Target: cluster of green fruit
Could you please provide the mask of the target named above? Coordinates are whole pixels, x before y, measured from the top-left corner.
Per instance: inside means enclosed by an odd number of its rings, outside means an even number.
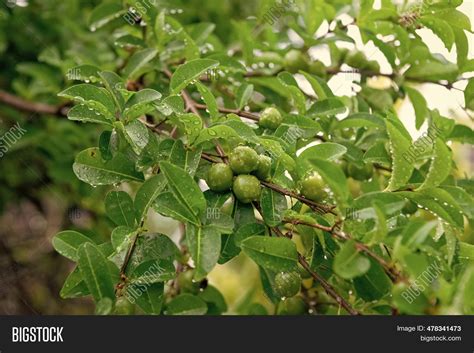
[[[321,77],[325,77],[327,72],[326,67],[320,60],[313,60],[307,55],[296,49],[292,49],[285,54],[284,61],[284,66],[286,70],[292,73],[296,73],[301,70],[314,74]],[[380,67],[377,61],[368,59],[365,54],[359,51],[350,51],[344,48],[339,52],[339,65],[344,63],[356,69],[373,72],[380,72]]]
[[[250,147],[246,146],[237,146],[229,156],[229,164],[221,163],[214,164],[210,167],[206,181],[211,190],[217,192],[223,192],[232,189],[237,199],[243,203],[248,203],[259,200],[261,191],[260,180],[266,180],[270,177],[271,165],[271,160],[268,156],[262,155],[258,155],[256,151]]]

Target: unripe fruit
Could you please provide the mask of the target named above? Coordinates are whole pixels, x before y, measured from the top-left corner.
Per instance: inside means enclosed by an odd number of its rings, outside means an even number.
[[[190,270],[183,272],[179,273],[179,274],[177,278],[178,285],[181,291],[184,292],[191,293],[195,294],[199,292],[200,285],[199,282],[197,282],[193,281],[194,274],[194,270]]]
[[[217,191],[217,192],[229,190],[231,188],[233,180],[233,173],[231,168],[227,164],[223,163],[217,163],[212,165],[208,172],[207,181],[209,188],[213,191]]]
[[[285,58],[284,56],[285,68],[286,70],[292,73],[297,73],[299,70],[308,71],[308,64],[304,55],[301,51],[294,49],[292,49],[286,53]]]
[[[268,107],[261,113],[259,121],[259,125],[263,128],[271,129],[272,130],[276,130],[281,124],[283,120],[281,114],[276,108],[272,107]]]
[[[366,57],[362,52],[358,51],[353,51],[355,52],[350,52],[346,55],[345,59],[345,63],[350,66],[356,68],[361,69],[365,68],[368,64],[367,58]]]
[[[299,292],[301,285],[301,279],[300,275],[296,272],[280,272],[275,276],[274,289],[275,293],[281,298],[287,298],[295,296]]]
[[[125,297],[120,297],[116,300],[114,314],[119,315],[132,315],[134,312],[134,305],[128,301]]]
[[[315,60],[315,61],[310,62],[309,67],[309,71],[310,73],[321,77],[325,77],[326,75],[326,68],[324,64],[320,61],[319,60]]]
[[[317,173],[313,173],[313,174],[304,179],[301,183],[301,193],[307,198],[311,200],[320,202],[321,201],[328,197],[328,193],[325,189],[325,184],[321,176]]]
[[[251,172],[257,169],[259,160],[257,152],[251,148],[247,146],[239,146],[229,155],[229,164],[233,171],[237,174],[246,174]]]
[[[263,155],[259,155],[259,162],[257,170],[253,173],[261,180],[265,180],[264,181],[269,179],[271,170],[271,158],[267,156]]]
[[[243,203],[249,203],[258,200],[260,197],[261,189],[259,180],[255,176],[242,174],[236,177],[233,184],[233,191],[238,200]]]
[[[348,174],[354,179],[360,181],[364,181],[372,177],[373,169],[372,165],[370,164],[366,164],[361,168],[358,167],[354,164],[350,164],[348,167]]]
[[[301,297],[292,297],[280,302],[278,308],[278,315],[299,315],[306,314],[307,312],[307,306],[306,304]]]

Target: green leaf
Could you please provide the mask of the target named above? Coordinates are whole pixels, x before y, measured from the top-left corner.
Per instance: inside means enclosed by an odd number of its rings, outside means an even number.
[[[107,117],[97,111],[91,110],[85,105],[76,105],[69,110],[67,114],[69,120],[96,123],[107,125],[111,127],[113,126],[113,121],[110,117]]]
[[[434,15],[438,18],[441,18],[452,26],[459,28],[464,30],[471,31],[471,26],[470,22],[469,17],[460,11],[453,9],[446,9],[444,10],[436,11]]]
[[[237,109],[241,110],[249,101],[252,96],[254,90],[254,86],[251,84],[242,83],[237,90],[236,95],[236,97]]]
[[[104,3],[94,8],[90,15],[88,23],[90,30],[94,32],[98,29],[104,26],[113,20],[118,18],[124,14],[128,11],[119,3]]]
[[[139,51],[135,52],[129,59],[127,63],[122,72],[124,76],[129,79],[134,79],[137,75],[144,67],[147,64],[153,59],[154,59],[158,52],[158,50],[149,48]]]
[[[346,118],[338,122],[337,126],[339,129],[367,127],[368,128],[372,127],[382,129],[380,128],[385,128],[384,120],[378,115],[366,113],[356,113],[350,115]]]
[[[181,294],[176,297],[170,302],[168,304],[165,313],[168,315],[204,315],[208,309],[206,304],[203,300],[196,296],[190,294]]]
[[[217,288],[209,284],[203,291],[198,294],[199,298],[206,302],[208,308],[207,315],[216,315],[221,314],[227,311],[227,305],[224,297]]]
[[[136,303],[145,313],[155,315],[159,315],[161,312],[164,296],[164,283],[156,283],[151,285],[137,284],[131,284],[127,286],[127,290],[126,295],[128,300],[132,303]]]
[[[86,83],[92,82],[93,83],[100,81],[100,70],[97,66],[90,65],[84,64],[86,65],[80,65],[69,69],[67,74],[67,78],[71,80],[78,80],[82,81]]]
[[[463,242],[460,242],[459,245],[459,253],[458,253],[460,258],[471,260],[474,260],[474,245]]]
[[[333,267],[336,274],[345,279],[351,279],[360,276],[364,275],[369,270],[371,265],[369,259],[361,255],[356,247],[356,243],[353,239],[345,242],[340,251],[335,255]]]
[[[141,284],[148,285],[168,281],[174,278],[176,274],[175,268],[172,262],[167,260],[150,260],[142,263],[135,268],[132,272],[130,276],[130,282],[133,284]]]
[[[474,79],[469,79],[468,83],[464,91],[465,105],[466,108],[470,110],[474,110]]]
[[[428,60],[417,63],[419,64],[414,64],[407,70],[405,74],[408,79],[413,79],[427,81],[435,81],[444,80],[453,81],[456,77],[458,73],[458,68],[455,64],[448,62],[443,62],[431,60]]]
[[[459,142],[463,144],[469,144],[474,145],[474,130],[473,130],[467,126],[463,125],[455,125],[450,134],[448,137],[448,140],[455,141]]]
[[[203,279],[214,267],[216,265],[219,258],[221,246],[221,236],[214,228],[207,226],[199,227],[188,224],[186,228],[186,239],[190,253],[195,265],[195,270],[194,279],[198,281]]]
[[[342,156],[347,152],[347,148],[339,144],[330,142],[326,142],[307,148],[298,156],[298,160],[303,159],[307,160],[316,156],[318,159],[330,161],[334,161],[338,159]]]
[[[203,130],[203,122],[201,118],[195,114],[189,113],[170,117],[170,120],[177,125],[180,130],[187,136],[188,143],[193,143],[200,134]]]
[[[241,242],[242,251],[256,263],[262,267],[276,271],[291,271],[296,269],[298,259],[298,255],[295,244],[290,240],[286,238],[280,238],[256,236],[252,236]]]
[[[455,37],[456,49],[457,59],[457,63],[458,67],[462,69],[461,71],[463,71],[466,63],[468,59],[467,60],[469,49],[469,45],[467,37],[465,33],[462,29],[453,26],[452,29],[454,33]]]
[[[266,188],[262,190],[260,202],[262,211],[262,215],[265,222],[268,226],[272,227],[276,226],[280,224],[282,220],[282,216],[283,212],[287,210],[288,207],[286,197],[272,190]]]
[[[424,182],[417,190],[435,187],[445,180],[451,172],[452,154],[448,147],[446,145],[444,141],[439,138],[437,138],[434,144],[434,157],[432,158],[430,167],[427,175]]]
[[[151,206],[156,198],[162,191],[166,185],[166,181],[163,174],[153,176],[145,181],[138,190],[135,197],[134,206],[135,211],[137,220],[141,221],[144,219],[150,206]]]
[[[439,188],[431,188],[429,189],[425,189],[414,192],[398,192],[397,194],[414,202],[426,210],[434,214],[448,223],[456,227],[461,228],[463,227],[464,223],[461,209],[452,196],[444,190]]]
[[[406,225],[403,231],[401,243],[408,248],[413,250],[417,250],[420,245],[422,245],[432,231],[434,230],[438,223],[436,220],[427,222],[423,220],[413,219]]]
[[[217,125],[215,126],[201,130],[198,137],[194,140],[193,145],[198,145],[204,142],[210,141],[216,139],[222,139],[226,140],[231,139],[242,140],[241,136],[232,128],[228,126],[224,125]]]
[[[104,71],[99,73],[105,87],[111,93],[115,103],[119,110],[122,110],[125,104],[124,99],[119,89],[124,89],[125,85],[121,77],[116,74],[116,73],[108,71]]]
[[[453,31],[450,25],[443,19],[428,15],[425,15],[420,18],[420,22],[427,27],[433,31],[435,35],[439,37],[443,42],[447,50],[450,51],[454,43],[455,36]]]
[[[326,82],[322,79],[316,76],[303,71],[299,72],[307,79],[314,91],[318,97],[319,100],[323,100],[328,98],[329,97],[334,97],[334,95],[329,87]]]
[[[117,226],[123,226],[134,227],[135,223],[135,215],[133,205],[133,201],[130,196],[126,192],[122,191],[111,191],[106,195],[105,202],[105,207],[107,215]]]
[[[185,147],[181,140],[176,140],[170,153],[169,162],[176,166],[181,168],[186,171],[190,175],[194,177],[200,161],[201,159],[202,148],[196,148],[192,150]]]
[[[86,284],[83,280],[82,275],[78,267],[76,267],[69,275],[66,279],[60,291],[60,297],[64,299],[81,297],[91,294]]]
[[[308,115],[317,117],[322,116],[331,116],[339,114],[345,112],[347,108],[341,100],[337,98],[327,98],[329,99],[320,100],[314,103],[308,111]]]
[[[405,156],[411,146],[411,141],[407,139],[403,133],[398,129],[392,121],[386,120],[387,131],[390,139],[390,152],[392,159],[392,172],[390,180],[386,190],[389,191],[393,191],[405,186],[410,178],[414,168],[413,163],[410,159]]]
[[[364,275],[354,278],[354,287],[358,296],[368,302],[376,300],[379,300],[391,292],[392,287],[392,283],[390,279],[386,274],[382,267],[374,260],[370,258],[370,268]]]
[[[92,243],[91,239],[78,232],[74,231],[63,231],[56,234],[52,241],[52,245],[57,252],[63,256],[73,261],[77,261],[78,259],[77,251],[80,246],[81,245],[88,242]]]
[[[132,148],[134,152],[139,156],[143,151],[147,145],[149,141],[149,135],[147,127],[141,122],[137,120],[135,120],[122,127],[125,138]]]
[[[163,162],[159,165],[168,182],[169,186],[175,197],[195,215],[200,215],[204,213],[206,208],[206,201],[202,192],[191,176],[181,168],[175,166],[168,162]]]
[[[220,64],[217,61],[208,59],[196,59],[188,62],[179,66],[174,73],[171,79],[170,84],[170,89],[172,94],[176,94],[178,93],[194,80],[198,79],[202,74],[209,70],[218,66]]]
[[[96,112],[104,116],[108,119],[114,119],[115,108],[114,101],[105,89],[88,84],[79,84],[68,88],[58,94],[58,96],[71,99],[80,104],[82,104],[91,109],[91,111]]]
[[[429,115],[429,111],[427,106],[427,102],[423,96],[418,90],[405,86],[404,88],[407,93],[415,111],[416,121],[416,128],[419,129]]]
[[[109,270],[108,261],[99,249],[91,243],[83,243],[78,250],[78,265],[83,278],[95,301],[97,302],[104,298],[116,299],[115,298],[114,288]]]
[[[197,80],[195,84],[205,103],[211,119],[217,119],[219,116],[219,112],[216,100],[214,96],[207,86],[204,85],[198,81]]]
[[[162,97],[161,93],[155,90],[146,88],[139,91],[132,95],[132,96],[126,103],[123,111],[123,115],[128,122],[136,118],[152,111],[155,109],[153,103],[157,102]]]
[[[73,167],[74,172],[79,179],[94,186],[103,185],[109,185],[119,183],[127,180],[138,181],[143,181],[143,174],[136,171],[134,163],[127,158],[124,154],[118,153],[109,161],[103,161],[99,148],[89,148],[79,153],[76,157]]]
[[[288,97],[288,94],[291,98],[293,106],[297,109],[300,114],[304,114],[306,111],[306,100],[304,94],[298,86],[295,79],[290,73],[286,72],[282,72],[278,74],[278,78],[281,84],[286,88]]]
[[[153,207],[156,212],[166,217],[172,218],[181,222],[189,222],[196,225],[200,224],[199,218],[188,208],[184,205],[175,197],[173,193],[169,192],[163,192],[156,198]]]

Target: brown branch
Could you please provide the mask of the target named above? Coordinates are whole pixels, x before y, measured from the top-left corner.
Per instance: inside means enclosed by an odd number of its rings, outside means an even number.
[[[42,103],[28,101],[24,99],[14,95],[0,89],[0,102],[11,106],[19,110],[27,112],[31,112],[41,114],[46,114],[63,116],[67,115],[68,108],[63,105],[59,106],[55,106]]]
[[[279,193],[294,198],[307,205],[312,209],[318,212],[323,213],[330,213],[334,215],[338,215],[332,210],[336,207],[335,206],[329,205],[325,205],[318,203],[306,198],[305,197],[294,192],[283,188],[275,184],[263,181],[260,181],[262,185]]]
[[[356,248],[371,257],[375,260],[382,266],[389,277],[395,282],[403,280],[403,278],[397,269],[371,250],[364,244],[360,242],[356,241]],[[347,234],[346,234],[335,229],[336,227],[331,227],[322,225],[317,223],[313,223],[300,220],[284,220],[283,222],[295,225],[304,225],[330,233],[334,237],[340,240],[346,241],[354,239]]]
[[[353,308],[342,296],[338,294],[332,285],[328,283],[325,279],[316,272],[311,269],[310,266],[304,257],[304,256],[298,253],[298,261],[301,265],[311,276],[315,281],[319,282],[326,292],[330,296],[351,315],[362,315],[358,311]],[[277,227],[273,227],[272,230],[277,236],[282,237],[286,237]]]

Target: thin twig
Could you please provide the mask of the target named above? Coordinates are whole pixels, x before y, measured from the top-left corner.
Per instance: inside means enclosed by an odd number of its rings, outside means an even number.
[[[330,296],[351,315],[362,315],[358,311],[353,308],[342,296],[338,294],[332,285],[328,283],[325,279],[316,272],[310,268],[310,266],[302,254],[298,253],[298,261],[301,265],[311,276],[314,280],[318,281],[328,294]],[[277,236],[282,237],[286,237],[277,227],[273,227],[272,230]]]
[[[0,90],[0,102],[4,103],[22,111],[43,114],[66,116],[69,108],[63,105],[57,106],[36,102],[31,102],[19,97],[2,90]]]
[[[390,277],[394,281],[398,281],[402,279],[402,277],[398,270],[388,263],[382,258],[371,250],[364,244],[356,241],[356,248],[371,257],[375,260],[383,267],[385,271]],[[353,239],[350,235],[339,231],[334,227],[325,226],[317,223],[313,223],[300,220],[283,220],[283,222],[295,225],[303,225],[315,228],[329,233],[337,239],[345,241]]]

